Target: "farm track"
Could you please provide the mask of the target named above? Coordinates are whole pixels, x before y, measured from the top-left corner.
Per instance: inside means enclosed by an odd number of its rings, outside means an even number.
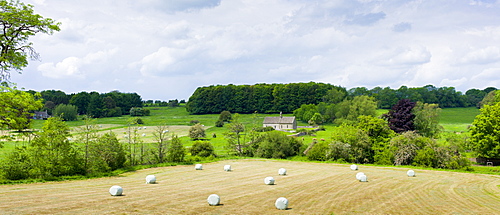
[[[417,170],[417,177],[407,177],[405,168],[370,167],[361,165],[359,171],[350,171],[349,165],[251,159],[224,161],[204,164],[204,169],[200,171],[194,170],[194,166],[178,166],[146,169],[114,177],[76,181],[0,186],[0,214],[332,214],[351,214],[355,213],[368,214],[500,214],[500,176],[437,171]],[[277,210],[274,206],[274,201],[279,197],[285,197],[290,201],[288,210]],[[206,199],[212,192],[221,196],[221,206],[209,206]],[[124,189],[124,196],[114,197],[109,195],[108,190],[113,185],[121,185]],[[356,172],[364,172],[368,177],[367,183],[358,182],[355,178]],[[145,176],[153,173],[157,178],[157,184],[145,184]],[[263,179],[269,175],[276,179],[276,185],[265,185]],[[288,171],[286,176],[279,176],[277,170],[282,167]],[[233,171],[229,172],[222,171],[225,164],[231,164]]]

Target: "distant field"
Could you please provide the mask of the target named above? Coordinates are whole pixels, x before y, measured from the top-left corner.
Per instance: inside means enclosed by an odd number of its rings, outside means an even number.
[[[440,117],[440,124],[444,127],[446,131],[455,131],[453,132],[467,131],[469,125],[471,125],[475,118],[480,112],[478,108],[472,107],[468,108],[446,108],[442,110]]]
[[[221,128],[214,127],[215,123],[218,118],[219,114],[195,115],[189,115],[183,106],[177,108],[161,107],[151,107],[151,116],[141,117],[145,124],[140,126],[148,129],[139,131],[139,135],[145,134],[145,137],[140,137],[146,142],[153,142],[153,132],[157,125],[168,125],[172,134],[178,135],[187,147],[191,146],[193,142],[187,137],[191,120],[197,120],[202,124],[206,126],[206,134],[208,139],[214,146],[217,154],[226,154],[227,150],[225,147],[227,143],[223,134],[227,131],[227,127]],[[440,123],[447,132],[468,132],[468,127],[479,113],[478,108],[447,108],[442,110],[440,118]],[[101,126],[100,132],[107,132],[111,131],[116,133],[119,139],[124,139],[125,132],[127,128],[127,121],[131,116],[120,116],[122,117],[102,118],[97,119],[97,124]],[[240,119],[247,127],[254,126],[261,126],[263,121],[266,116],[278,116],[278,114],[241,114]],[[325,125],[326,131],[321,131],[316,134],[318,136],[307,136],[303,137],[304,143],[308,144],[312,142],[314,138],[320,139],[322,138],[328,140],[331,136],[331,131],[336,127],[333,125]],[[0,158],[13,149],[15,145],[21,143],[7,142],[4,148],[0,150]],[[67,122],[69,126],[74,127],[83,125],[83,121],[77,121]],[[44,121],[42,120],[35,120],[34,129],[40,129]],[[381,109],[376,111],[378,115],[385,114],[388,110]],[[299,125],[308,125],[303,122],[298,122]],[[292,114],[283,114],[286,116],[292,116]],[[215,133],[216,137],[212,137]]]
[[[204,170],[196,171],[193,166],[178,166],[146,169],[114,177],[75,181],[0,186],[0,211],[4,214],[382,214],[500,214],[500,176],[424,170],[416,170],[417,177],[406,177],[407,168],[360,166],[359,171],[351,171],[348,164],[331,164],[251,159],[252,160],[231,160],[204,164]],[[278,197],[286,197],[289,201],[288,211],[277,210],[273,204]],[[107,192],[112,185],[121,185],[124,190],[124,196],[114,197]],[[211,194],[218,194],[221,198],[221,206],[208,206],[207,197]],[[356,172],[364,172],[368,177],[368,182],[358,182],[355,178]],[[157,184],[145,184],[145,177],[151,173],[157,177]],[[268,176],[275,177],[276,185],[265,185],[263,179]],[[279,168],[285,168],[289,171],[287,176],[279,176],[277,172]],[[222,167],[226,164],[232,165],[233,172],[224,172]]]

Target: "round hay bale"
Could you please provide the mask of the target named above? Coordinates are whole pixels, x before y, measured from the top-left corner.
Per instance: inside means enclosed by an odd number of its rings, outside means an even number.
[[[415,172],[412,170],[408,170],[407,173],[408,176],[411,177],[415,177]]]
[[[359,181],[362,182],[367,182],[367,176],[363,174],[362,176],[361,174]]]
[[[358,172],[356,175],[356,179],[359,180],[360,180],[360,177],[365,174],[362,172]]]
[[[266,177],[264,180],[265,184],[268,185],[274,185],[275,181],[276,180],[272,177]]]
[[[195,167],[196,170],[202,170],[203,168],[202,164],[196,164]]]
[[[287,174],[287,170],[285,168],[281,168],[278,170],[278,174],[281,175],[286,175]]]
[[[357,170],[358,170],[358,166],[354,164],[353,163],[350,167],[350,169],[354,171]]]
[[[277,199],[275,203],[276,208],[280,210],[286,210],[288,206],[288,200],[286,198],[282,197],[281,197]]]
[[[146,184],[152,184],[156,183],[156,177],[153,175],[147,175],[146,178]]]
[[[215,206],[219,205],[220,201],[220,197],[219,196],[215,194],[211,194],[207,199],[209,205],[211,206]]]
[[[224,167],[224,171],[231,171],[231,165],[225,165]]]
[[[117,185],[112,186],[109,190],[109,193],[113,196],[121,196],[123,192],[123,188]]]

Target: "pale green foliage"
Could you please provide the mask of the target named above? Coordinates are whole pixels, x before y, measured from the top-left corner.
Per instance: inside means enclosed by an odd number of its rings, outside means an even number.
[[[192,156],[208,157],[212,155],[214,155],[214,149],[211,143],[207,141],[196,141],[192,146],[190,149],[190,152]]]
[[[155,149],[153,152],[154,155],[157,163],[163,163],[165,160],[166,152],[168,145],[168,138],[169,134],[168,133],[168,129],[169,127],[165,125],[158,125],[155,129],[154,133],[153,134],[155,141]]]
[[[409,131],[401,134],[391,139],[389,146],[389,150],[391,150],[394,157],[394,165],[411,165],[416,155],[418,150],[423,149],[427,146],[431,146],[436,145],[432,139],[419,135],[413,131]]]
[[[496,90],[489,92],[483,99],[480,103],[480,108],[482,108],[486,105],[493,105],[500,102],[500,90]]]
[[[77,116],[78,112],[77,107],[73,105],[61,104],[60,104],[56,106],[53,112],[53,115],[61,118],[65,121],[73,121],[77,120]]]
[[[335,121],[336,123],[347,122],[355,122],[359,116],[365,115],[366,116],[376,116],[377,103],[373,97],[363,95],[361,96],[357,96],[350,100],[345,100],[337,105],[336,119]]]
[[[486,105],[480,110],[481,112],[475,119],[471,128],[471,139],[470,139],[472,147],[479,157],[492,158],[500,158],[500,103],[497,103],[493,105]]]
[[[280,158],[282,159],[299,154],[299,151],[302,146],[302,142],[301,142],[295,138],[287,136],[281,132],[277,131],[270,131],[272,132],[267,132],[263,136],[261,141],[257,143],[255,152],[255,156],[259,157],[268,158]]]
[[[38,93],[34,95],[24,91],[13,88],[2,86],[0,86],[0,128],[4,128],[15,129],[20,131],[30,127],[32,121],[31,118],[34,114],[31,112],[41,109],[43,106],[41,99],[41,95]]]
[[[35,51],[32,43],[28,41],[29,37],[33,36],[38,33],[52,34],[55,31],[59,31],[60,24],[49,18],[44,18],[40,15],[34,14],[33,5],[27,5],[18,1],[4,0],[0,0],[0,82],[10,79],[10,70],[20,71],[29,64],[28,63],[27,58],[38,59],[39,55]]]
[[[115,170],[124,167],[126,159],[126,154],[124,149],[122,145],[118,140],[113,132],[109,132],[99,136],[94,144],[91,144],[89,148],[89,166],[87,171],[90,173],[97,172],[106,172]]]
[[[435,138],[438,136],[442,128],[439,124],[439,115],[441,111],[437,104],[431,104],[418,102],[412,110],[415,115],[414,121],[415,130],[421,135],[426,137]]]
[[[83,166],[74,145],[67,139],[70,137],[69,128],[63,121],[56,117],[51,117],[44,124],[39,135],[32,140],[29,146],[18,148],[9,156],[7,163],[3,170],[5,175],[8,179],[35,178],[42,178],[46,179],[66,175],[85,174]],[[17,173],[11,172],[16,170]]]
[[[183,162],[186,152],[186,150],[178,136],[174,135],[173,135],[169,145],[167,149],[167,155],[166,157],[167,161],[172,162]],[[212,153],[213,155],[213,150]]]
[[[242,134],[245,130],[245,126],[240,122],[239,121],[239,115],[237,112],[233,118],[233,122],[228,125],[228,132],[224,133],[225,137],[228,142],[228,146],[231,151],[236,152],[239,156],[243,155],[244,149],[247,146],[242,143]]]
[[[316,105],[312,104],[302,104],[301,107],[293,111],[293,115],[299,120],[306,122],[307,122],[313,117],[315,113],[319,113],[317,109]]]
[[[323,116],[319,113],[315,113],[310,119],[308,122],[308,124],[313,125],[317,125],[322,124],[324,120],[323,121]]]
[[[206,134],[205,135],[205,130],[201,124],[199,123],[196,124],[190,127],[189,132],[189,137],[194,140],[201,139],[205,138]]]
[[[373,153],[371,147],[371,141],[369,137],[367,132],[353,126],[347,125],[345,124],[340,126],[332,132],[332,141],[334,141],[330,145],[331,152],[326,156],[331,160],[337,160],[341,159],[349,162],[360,163],[369,163],[373,161]]]

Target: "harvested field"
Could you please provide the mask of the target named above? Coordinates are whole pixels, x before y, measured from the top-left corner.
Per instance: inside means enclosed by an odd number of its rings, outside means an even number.
[[[76,181],[0,186],[0,211],[4,214],[201,214],[352,214],[356,213],[367,214],[500,214],[500,177],[498,176],[437,171],[416,170],[416,177],[407,177],[405,168],[370,167],[359,165],[359,171],[351,171],[348,165],[250,159],[225,161],[204,164],[203,170],[197,172],[193,165],[146,169],[115,177]],[[282,211],[275,208],[274,203],[278,197],[286,197],[289,201],[288,209]],[[124,188],[123,196],[112,196],[107,192],[112,185],[118,185]],[[220,206],[208,206],[207,197],[211,194],[218,194],[221,199]],[[368,177],[368,182],[362,183],[355,179],[356,172],[364,172]],[[156,176],[158,184],[145,184],[145,177],[152,174]],[[276,178],[275,185],[266,185],[262,182],[267,175]],[[283,176],[278,175],[278,168],[287,168],[287,175]],[[227,164],[231,165],[233,171],[227,172],[222,168]]]

